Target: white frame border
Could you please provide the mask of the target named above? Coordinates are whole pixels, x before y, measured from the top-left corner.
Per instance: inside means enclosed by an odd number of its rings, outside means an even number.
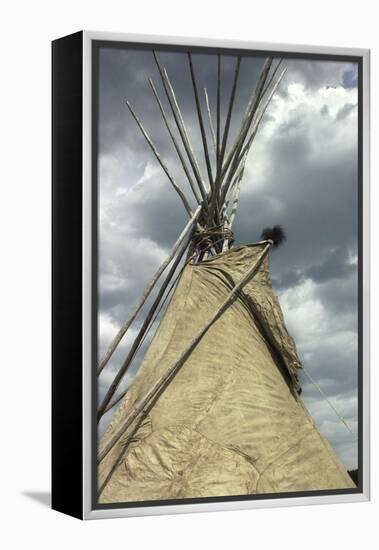
[[[83,345],[83,519],[98,519],[199,512],[238,510],[292,506],[370,501],[370,256],[370,62],[370,49],[301,45],[198,38],[131,34],[91,31],[83,31],[83,233],[82,237],[83,251],[83,325],[82,329]],[[362,390],[365,397],[363,404],[362,432],[363,442],[363,493],[251,500],[146,506],[130,508],[92,509],[91,494],[92,475],[91,414],[91,338],[92,296],[91,286],[92,276],[91,193],[92,184],[91,171],[92,160],[91,149],[92,134],[91,121],[92,117],[91,94],[91,44],[93,40],[111,41],[228,48],[312,54],[324,54],[362,57],[363,145],[362,169],[363,173],[362,191],[363,257],[362,275],[363,297],[363,338],[362,342],[363,370],[363,381]]]

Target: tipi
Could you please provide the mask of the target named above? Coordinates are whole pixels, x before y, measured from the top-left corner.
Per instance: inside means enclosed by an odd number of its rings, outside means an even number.
[[[117,407],[112,420],[100,442],[98,454],[98,497],[100,503],[107,503],[238,495],[247,495],[348,488],[355,487],[346,470],[311,418],[300,397],[301,390],[297,373],[301,366],[294,342],[286,328],[279,303],[272,289],[269,273],[270,250],[279,243],[282,233],[279,227],[264,232],[261,242],[234,247],[232,230],[246,159],[268,105],[286,72],[279,71],[282,62],[268,58],[264,62],[233,143],[227,148],[242,57],[236,57],[234,78],[223,128],[220,119],[221,59],[218,55],[216,126],[214,126],[206,89],[205,98],[208,130],[205,123],[192,57],[187,53],[207,173],[206,179],[202,176],[175,93],[166,70],[161,65],[157,55],[153,52],[167,100],[176,125],[178,139],[171,126],[154,83],[150,78],[152,91],[198,207],[192,209],[186,194],[177,184],[130,104],[126,105],[183,204],[189,218],[170,255],[155,275],[130,317],[124,324],[99,364],[101,372],[165,270],[170,266],[136,339],[99,407],[99,420],[110,408]],[[127,390],[116,397],[117,390],[155,316],[173,290],[172,296],[163,318],[135,378]]]

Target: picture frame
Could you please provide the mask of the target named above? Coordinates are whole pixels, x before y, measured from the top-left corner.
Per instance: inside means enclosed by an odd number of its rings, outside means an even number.
[[[82,31],[54,41],[52,47],[52,139],[53,278],[52,435],[52,508],[81,519],[95,519],[157,514],[246,509],[266,507],[367,501],[370,497],[369,448],[370,435],[369,280],[369,152],[369,50],[312,46],[124,34],[89,31]],[[100,100],[99,54],[102,50],[123,51],[130,50],[187,55],[187,52],[212,56],[285,59],[291,61],[348,62],[356,65],[357,116],[356,121],[357,147],[356,204],[352,205],[357,217],[356,242],[357,305],[354,310],[356,319],[357,367],[355,388],[357,397],[357,463],[358,477],[356,486],[308,490],[266,490],[260,493],[216,494],[205,496],[200,492],[168,499],[161,487],[163,497],[99,502],[98,459],[108,442],[101,447],[97,424],[99,401],[97,370],[99,361],[98,339],[99,284],[99,203],[101,199],[99,191],[99,121],[101,117]],[[148,143],[150,138],[141,121],[130,105],[131,114]],[[323,390],[319,387],[325,399],[346,424],[344,417],[333,405]],[[269,250],[274,238],[271,233],[262,238]],[[138,413],[146,412],[147,403],[143,402]],[[119,442],[124,435],[115,428]],[[120,113],[126,111],[125,105],[120,104]],[[200,256],[199,262],[207,261],[208,257]],[[210,128],[203,132],[210,138]],[[221,147],[216,145],[216,159]],[[215,251],[217,257],[226,250]],[[235,469],[242,467],[237,459]],[[238,449],[239,456],[246,451]],[[123,132],[118,139],[126,138]]]

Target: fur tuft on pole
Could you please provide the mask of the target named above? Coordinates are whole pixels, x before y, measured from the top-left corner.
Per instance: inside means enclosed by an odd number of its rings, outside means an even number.
[[[286,233],[281,225],[276,225],[272,227],[265,227],[262,231],[261,235],[261,239],[265,240],[269,240],[273,241],[273,247],[276,248],[285,242],[286,238]]]

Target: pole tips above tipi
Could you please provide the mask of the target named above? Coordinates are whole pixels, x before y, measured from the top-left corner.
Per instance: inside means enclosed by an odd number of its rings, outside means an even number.
[[[201,213],[198,219],[195,250],[191,251],[196,262],[210,255],[215,255],[229,248],[233,242],[232,227],[238,205],[240,189],[248,155],[264,114],[285,73],[286,69],[277,74],[282,61],[275,62],[271,57],[265,59],[251,93],[242,118],[238,121],[234,120],[238,128],[233,140],[230,134],[232,120],[242,60],[241,56],[236,56],[233,79],[225,113],[221,113],[222,78],[221,79],[222,55],[217,55],[216,110],[216,116],[213,118],[207,90],[204,89],[206,112],[204,117],[192,54],[187,52],[187,58],[196,108],[196,116],[201,136],[202,158],[200,163],[194,151],[178,100],[166,69],[162,66],[157,54],[153,51],[154,59],[158,69],[164,93],[173,119],[167,115],[153,79],[148,80],[168,134],[173,145],[189,186],[187,191],[179,186],[128,100],[126,104],[153,153],[182,202],[189,217],[193,215],[193,203],[201,207]],[[276,229],[276,240],[278,246],[283,240]],[[205,175],[201,171],[200,164],[205,165]],[[209,128],[206,132],[205,119]],[[170,121],[174,121],[175,129]]]

